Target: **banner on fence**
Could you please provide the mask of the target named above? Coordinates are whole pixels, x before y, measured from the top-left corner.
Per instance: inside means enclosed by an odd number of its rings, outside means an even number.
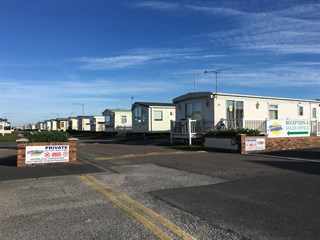
[[[295,137],[310,136],[310,121],[306,120],[271,120],[267,121],[267,131],[268,137]]]
[[[53,146],[26,146],[26,156],[25,161],[26,164],[49,163],[54,163],[69,162],[69,145],[55,145]]]

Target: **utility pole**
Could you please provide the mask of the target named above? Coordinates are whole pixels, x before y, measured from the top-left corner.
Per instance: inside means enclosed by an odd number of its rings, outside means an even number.
[[[215,91],[217,95],[218,87],[218,81],[217,76],[218,78],[218,73],[222,72],[220,71],[230,70],[233,68],[222,68],[224,69],[210,70],[205,70],[204,72],[205,76],[207,73],[214,73],[216,76],[216,91]]]
[[[193,70],[194,80],[194,92],[196,92],[196,81],[195,70]]]

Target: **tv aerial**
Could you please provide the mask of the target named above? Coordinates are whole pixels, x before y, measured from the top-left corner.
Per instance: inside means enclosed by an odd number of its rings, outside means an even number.
[[[204,72],[205,76],[207,73],[214,73],[216,76],[216,91],[215,91],[217,95],[218,87],[218,75],[221,71],[230,70],[233,68],[221,68],[223,69],[211,70],[205,70]]]

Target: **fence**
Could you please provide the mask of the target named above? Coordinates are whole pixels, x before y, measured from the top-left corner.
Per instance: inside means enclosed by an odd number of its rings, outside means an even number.
[[[189,120],[181,121],[171,121],[171,132],[170,130],[171,143],[173,143],[173,138],[178,138],[189,139],[189,145],[192,145],[192,139],[201,136],[203,125],[201,121],[194,120],[188,119]]]
[[[261,133],[266,134],[267,132],[267,125],[266,120],[256,120],[236,119],[231,119],[233,120],[225,119],[221,119],[221,120],[215,123],[214,121],[202,121],[203,131],[201,132],[207,132],[215,130],[223,130],[233,128],[241,128],[256,129],[260,131]]]
[[[171,126],[171,143],[174,138],[189,138],[189,143],[191,143],[191,139],[201,137],[202,134],[215,130],[224,130],[234,128],[232,129],[241,128],[246,128],[250,129],[257,130],[262,134],[267,135],[267,131],[268,127],[267,124],[267,120],[258,120],[236,119],[231,120],[227,119],[222,119],[217,122],[212,121],[196,120],[191,120],[190,119],[183,121],[172,121]],[[311,121],[305,120],[310,122],[310,136],[320,136],[320,122],[315,121]]]
[[[267,121],[265,120],[245,120],[245,123],[244,128],[252,129],[256,130],[255,129],[260,131],[261,133],[266,134],[267,132]]]

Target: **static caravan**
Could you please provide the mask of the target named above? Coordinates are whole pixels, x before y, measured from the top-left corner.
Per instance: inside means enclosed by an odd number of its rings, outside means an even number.
[[[105,118],[105,129],[108,133],[108,131],[112,132],[123,131],[131,130],[132,128],[132,113],[130,110],[122,109],[107,109],[102,112],[102,114]]]
[[[11,134],[13,130],[12,129],[10,122],[7,121],[7,119],[0,118],[0,132],[2,135],[7,134]]]
[[[308,100],[260,96],[242,95],[221,93],[203,92],[187,93],[172,100],[176,108],[176,121],[184,120],[188,118],[202,121],[204,131],[206,131],[217,127],[222,121],[229,127],[247,127],[251,125],[258,125],[263,123],[267,120],[308,120],[311,124],[311,134],[315,135],[319,131],[320,125],[320,100]]]
[[[141,102],[135,102],[132,106],[132,133],[161,133],[170,132],[171,120],[175,120],[175,111],[176,113],[175,105],[170,103],[163,103]]]
[[[36,127],[38,130],[45,130],[44,127],[44,122],[37,122]]]
[[[77,116],[77,125],[78,131],[88,131],[92,130],[90,128],[90,117],[92,116]]]
[[[68,118],[58,118],[56,119],[57,121],[57,130],[59,131],[63,131],[63,132],[67,131],[68,127]]]
[[[51,130],[53,131],[57,131],[58,130],[57,121],[56,119],[52,119],[50,120],[51,124]]]
[[[68,130],[70,131],[74,131],[78,130],[78,122],[77,117],[69,117],[68,120]]]
[[[105,130],[105,127],[104,116],[91,116],[90,119],[90,130],[96,132],[100,132]]]
[[[49,131],[53,130],[52,129],[52,127],[51,120],[45,120],[44,125],[44,130]]]

